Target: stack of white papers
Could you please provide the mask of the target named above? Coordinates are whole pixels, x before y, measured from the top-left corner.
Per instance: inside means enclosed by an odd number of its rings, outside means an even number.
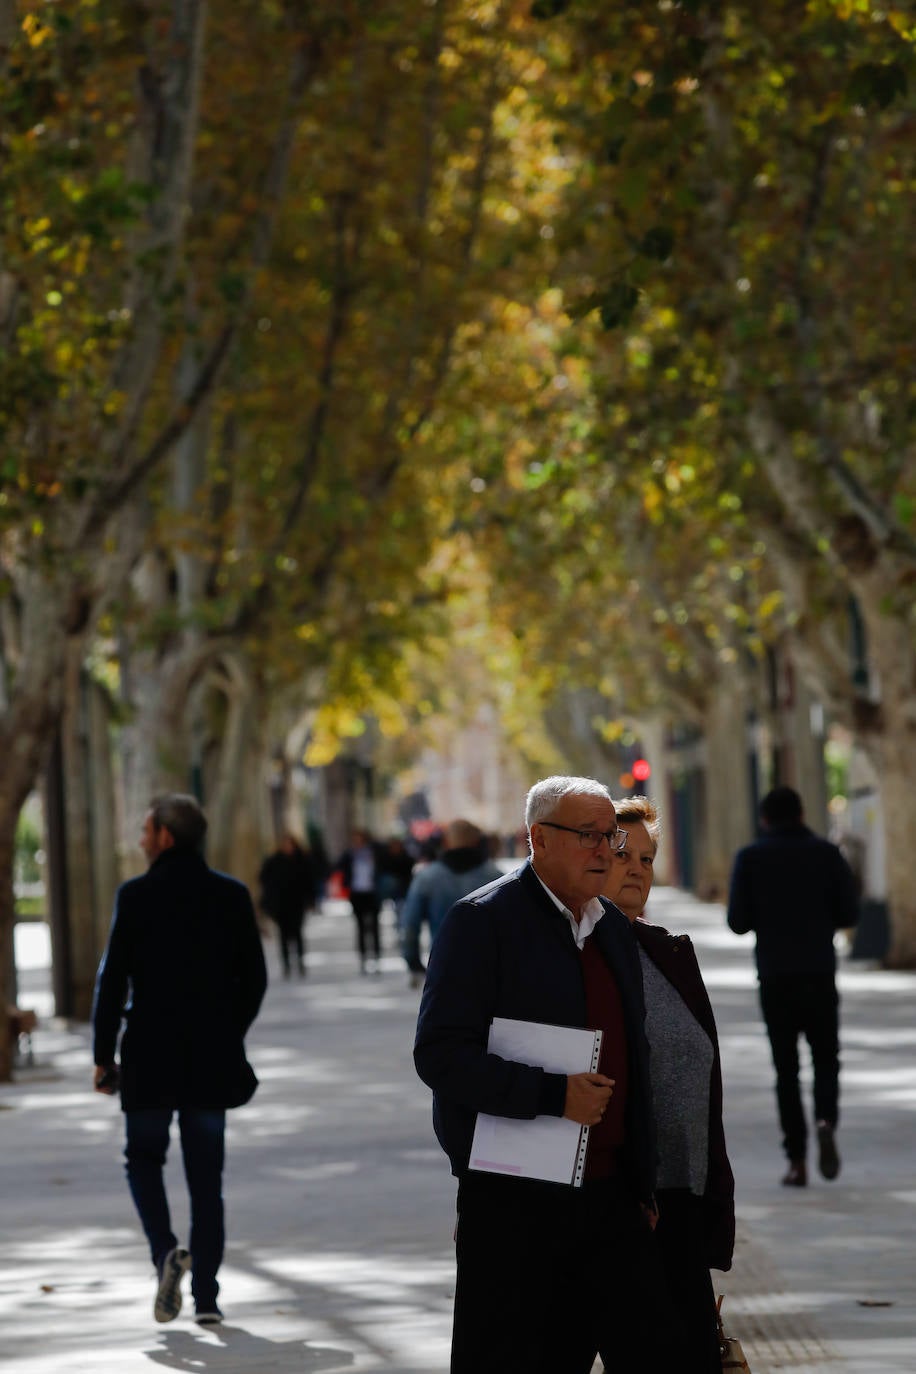
[[[588,1128],[566,1118],[541,1115],[529,1121],[478,1113],[469,1167],[474,1170],[537,1179],[580,1186],[583,1176]],[[493,1018],[488,1041],[488,1051],[505,1059],[566,1075],[597,1070],[602,1032],[505,1018]]]

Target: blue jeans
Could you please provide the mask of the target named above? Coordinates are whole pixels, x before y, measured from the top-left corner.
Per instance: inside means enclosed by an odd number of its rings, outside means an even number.
[[[223,1257],[225,1239],[222,1176],[224,1161],[225,1111],[184,1107],[177,1110],[184,1169],[190,1197],[191,1229],[189,1247],[192,1258],[192,1294],[198,1309],[215,1303],[219,1289],[216,1276]],[[138,1109],[126,1112],[126,1172],[129,1186],[157,1271],[165,1255],[179,1243],[172,1230],[163,1173],[169,1143],[172,1109]]]

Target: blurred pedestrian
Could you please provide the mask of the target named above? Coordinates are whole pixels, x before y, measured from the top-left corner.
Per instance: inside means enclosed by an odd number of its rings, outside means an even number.
[[[391,836],[383,846],[380,858],[380,870],[379,891],[382,902],[390,902],[395,918],[395,928],[400,938],[401,923],[404,904],[411,881],[416,859],[400,836]]]
[[[481,830],[467,820],[457,819],[447,826],[444,833],[444,846],[438,858],[418,869],[411,882],[404,905],[401,926],[402,950],[413,986],[421,985],[425,970],[420,951],[421,932],[424,922],[428,927],[431,948],[445,915],[454,903],[478,888],[501,877],[503,871],[488,857],[486,838]]]
[[[658,1143],[657,1222],[655,1234],[672,1302],[680,1314],[684,1339],[677,1370],[682,1374],[721,1374],[715,1297],[709,1269],[730,1270],[735,1238],[734,1180],[726,1149],[722,1110],[722,1076],[715,1019],[693,946],[687,935],[674,936],[645,920],[645,907],[652,884],[661,824],[654,804],[644,796],[613,801],[618,822],[627,832],[626,847],[614,853],[603,893],[630,921],[638,943],[646,1007],[646,1033],[650,1049],[650,1071]]]
[[[326,884],[331,872],[331,868],[321,829],[313,821],[307,824],[307,839],[306,848],[311,862],[313,886],[309,906],[317,913],[321,913]]]
[[[616,849],[624,842],[607,789],[594,779],[552,776],[531,787],[526,806],[531,862],[459,901],[448,913],[432,947],[417,1028],[414,1058],[419,1075],[433,1090],[435,1130],[458,1179],[457,1268],[451,1374],[588,1374],[599,1351],[613,1370],[676,1369],[678,1344],[647,1214],[653,1204],[655,1153],[641,979],[636,945],[622,915],[599,899]],[[590,1127],[582,1187],[471,1169],[468,1162],[478,1112],[521,1121],[560,1116]],[[494,1016],[604,1031],[598,1071],[567,1075],[488,1053],[488,1034]]]
[[[853,872],[837,847],[813,833],[804,823],[802,798],[791,787],[778,786],[766,794],[760,804],[761,838],[737,852],[731,877],[727,921],[737,935],[755,931],[760,1002],[775,1067],[778,1111],[789,1168],[781,1181],[787,1186],[806,1187],[808,1128],[800,1092],[798,1041],[803,1034],[810,1046],[814,1081],[814,1108],[820,1173],[830,1181],[841,1171],[836,1136],[839,1112],[839,999],[836,984],[835,931],[854,926],[858,918],[858,888]]]
[[[217,1276],[224,1250],[223,1166],[226,1110],[248,1102],[258,1083],[245,1054],[244,1037],[258,1011],[266,988],[266,969],[251,896],[243,883],[210,869],[199,852],[208,822],[194,797],[171,793],[154,799],[144,822],[141,845],[149,862],[149,871],[118,888],[108,944],[97,974],[93,1013],[95,1090],[110,1095],[119,1089],[126,1127],[126,1168],[128,1184],[148,1242],[157,1277],[154,1318],[161,1323],[173,1320],[181,1309],[181,1280],[189,1267],[197,1322],[207,1327],[222,1323]],[[180,1246],[172,1227],[163,1176],[172,1118],[176,1111],[191,1211],[190,1249]],[[116,1040],[125,1018],[118,1071]]]
[[[287,832],[282,838],[278,849],[266,858],[260,869],[260,907],[277,925],[282,966],[285,978],[291,977],[293,950],[295,954],[297,974],[303,978],[306,973],[304,927],[307,909],[313,904],[315,886],[313,865],[309,854],[292,833]]]
[[[336,866],[349,893],[349,898],[356,925],[357,945],[362,974],[379,972],[380,950],[379,917],[381,902],[379,887],[382,863],[380,847],[365,829],[356,829],[352,832],[350,847],[343,853]]]

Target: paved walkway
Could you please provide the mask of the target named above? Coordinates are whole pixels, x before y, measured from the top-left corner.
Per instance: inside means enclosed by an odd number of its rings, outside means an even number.
[[[299,984],[275,979],[249,1045],[262,1085],[251,1107],[231,1115],[227,1187],[229,1243],[222,1279],[226,1326],[205,1334],[184,1315],[164,1328],[152,1322],[153,1277],[122,1176],[120,1114],[115,1103],[91,1094],[88,1028],[45,1025],[35,1036],[36,1065],[0,1091],[0,1191],[4,1242],[0,1258],[0,1366],[14,1374],[136,1374],[154,1365],[204,1374],[335,1374],[339,1371],[442,1374],[447,1369],[452,1277],[453,1183],[431,1133],[428,1093],[413,1074],[410,1053],[417,1000],[394,953],[374,979],[357,977],[350,916],[341,904],[310,922],[309,977]],[[916,976],[845,969],[841,978],[844,1020],[843,1175],[832,1185],[815,1178],[806,1192],[783,1190],[767,1048],[757,1015],[749,942],[726,931],[721,910],[665,889],[653,897],[654,919],[693,935],[716,1008],[723,1043],[728,1138],[738,1181],[739,1245],[735,1269],[721,1280],[731,1325],[744,1341],[754,1374],[777,1369],[837,1374],[897,1374],[916,1369]],[[48,1008],[45,927],[18,930],[22,1004]],[[177,1230],[186,1230],[184,1190],[177,1156],[170,1164]]]

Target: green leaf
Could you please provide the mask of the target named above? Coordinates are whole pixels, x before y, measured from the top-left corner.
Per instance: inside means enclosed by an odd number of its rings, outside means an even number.
[[[657,225],[647,231],[640,243],[638,251],[643,255],[652,259],[662,262],[666,261],[671,255],[674,246],[675,238],[673,231],[665,225]]]
[[[658,119],[672,119],[676,111],[676,100],[672,91],[656,91],[651,95],[646,103],[646,111],[651,118]]]
[[[622,151],[626,140],[623,135],[619,135],[608,140],[605,146],[605,157],[608,163],[615,166],[619,163]]]
[[[893,503],[896,516],[902,525],[912,525],[916,512],[916,501],[911,497],[902,493],[897,493],[893,499]]]
[[[532,17],[539,20],[543,20],[553,18],[569,9],[570,0],[534,0],[530,12]]]
[[[605,329],[610,330],[628,323],[638,303],[639,293],[636,288],[627,282],[619,281],[612,284],[605,296],[600,308],[600,318]]]
[[[618,202],[627,210],[634,213],[640,210],[646,202],[649,189],[649,169],[644,165],[628,167],[616,181],[616,193]]]
[[[223,273],[219,280],[219,289],[224,299],[230,304],[238,304],[243,298],[246,285],[245,277],[243,273],[237,271]]]
[[[870,63],[859,64],[852,72],[846,90],[847,101],[853,105],[859,105],[869,109],[887,109],[898,96],[905,96],[908,88],[907,76],[903,68],[897,63]]]

